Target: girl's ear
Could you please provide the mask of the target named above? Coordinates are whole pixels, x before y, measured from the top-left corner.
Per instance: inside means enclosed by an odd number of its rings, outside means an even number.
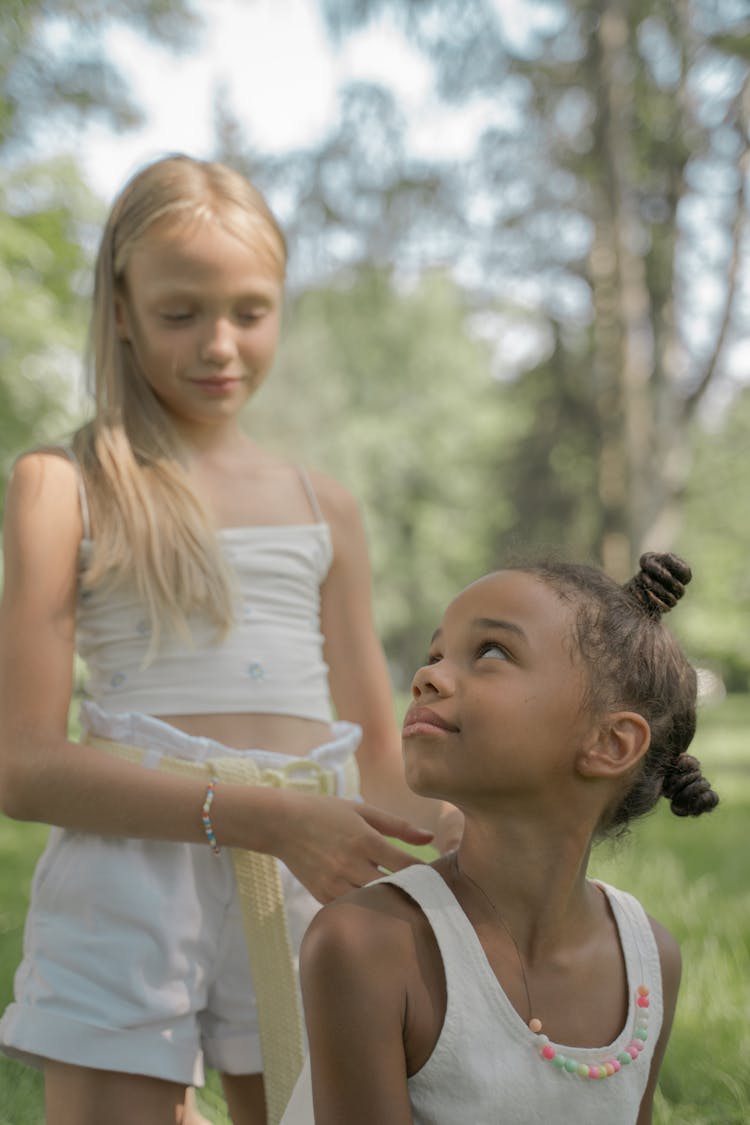
[[[584,777],[599,778],[617,778],[629,772],[645,754],[649,748],[651,735],[649,724],[643,716],[631,711],[609,713],[601,723],[598,732],[582,750],[577,763],[578,772]]]

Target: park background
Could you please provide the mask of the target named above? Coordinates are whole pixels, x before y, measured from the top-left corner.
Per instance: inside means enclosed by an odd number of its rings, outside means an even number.
[[[683,943],[684,985],[655,1110],[655,1125],[739,1125],[750,1120],[750,897],[746,837],[750,799],[750,332],[750,21],[744,0],[217,0],[1,0],[0,34],[0,489],[21,449],[68,434],[89,410],[82,377],[92,257],[106,206],[124,174],[146,159],[176,147],[238,165],[265,191],[288,233],[291,260],[283,345],[272,376],[246,414],[251,433],[344,481],[361,501],[372,550],[376,615],[400,701],[445,603],[460,586],[512,556],[535,551],[602,563],[615,577],[627,578],[643,549],[676,549],[692,563],[695,579],[672,624],[702,674],[703,702],[695,750],[723,799],[717,813],[693,824],[661,810],[595,859],[595,872],[635,892]],[[0,819],[0,1007],[10,998],[32,868],[47,830]],[[0,1060],[0,1125],[35,1125],[44,1119],[39,1075]],[[248,94],[214,53],[235,25],[234,60],[266,58],[265,82]],[[183,104],[169,136],[151,134],[140,93]],[[210,83],[198,118],[189,60],[208,56]],[[214,1075],[201,1103],[218,1124],[227,1121]],[[305,125],[284,133],[281,109]]]

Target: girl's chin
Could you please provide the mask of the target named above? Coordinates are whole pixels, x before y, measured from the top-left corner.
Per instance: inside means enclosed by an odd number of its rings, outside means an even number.
[[[450,801],[451,799],[439,782],[428,770],[420,768],[410,768],[407,760],[405,766],[405,777],[406,783],[410,790],[420,797]]]

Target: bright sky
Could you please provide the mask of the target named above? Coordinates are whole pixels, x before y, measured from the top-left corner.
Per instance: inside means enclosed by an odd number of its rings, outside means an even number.
[[[392,20],[383,20],[347,41],[343,51],[335,51],[327,40],[315,0],[202,0],[207,22],[196,52],[176,57],[121,29],[110,36],[108,48],[146,112],[149,121],[143,130],[116,136],[101,128],[90,128],[79,151],[92,186],[108,200],[139,165],[167,151],[182,150],[198,156],[211,155],[213,145],[212,96],[220,85],[226,88],[230,106],[247,131],[248,141],[260,149],[274,151],[315,144],[335,117],[337,88],[351,78],[379,81],[395,90],[404,113],[413,122],[409,140],[416,154],[467,156],[481,127],[508,110],[488,102],[448,111],[431,97],[431,65],[407,43]],[[495,0],[504,22],[517,39],[526,35],[535,0]],[[530,22],[539,22],[542,4]]]
[[[340,68],[328,45],[311,0],[261,0],[251,3],[234,0],[206,0],[206,30],[201,34],[197,53],[176,56],[120,29],[109,38],[109,51],[130,83],[148,118],[145,129],[116,137],[103,129],[91,130],[84,154],[86,167],[94,186],[109,198],[138,164],[169,150],[182,150],[200,157],[210,154],[213,142],[212,104],[217,86],[225,86],[231,107],[246,126],[249,139],[260,147],[274,149],[295,146],[320,135],[334,109],[337,72]]]
[[[214,147],[213,103],[216,90],[223,88],[235,117],[246,132],[248,145],[270,152],[316,144],[335,120],[338,88],[351,79],[379,81],[394,91],[409,125],[408,142],[414,155],[468,158],[478,135],[491,121],[507,124],[514,107],[482,99],[456,109],[437,102],[432,90],[431,63],[410,47],[392,19],[382,19],[348,40],[341,51],[330,45],[320,18],[317,0],[201,0],[206,19],[195,52],[176,56],[120,28],[109,36],[108,49],[147,115],[145,128],[117,135],[100,127],[89,127],[74,143],[93,188],[108,202],[141,164],[168,151],[184,151],[197,156],[212,156]],[[555,29],[561,10],[540,0],[494,0],[505,39],[522,52],[537,31]],[[731,366],[747,372],[750,345],[734,348]],[[67,145],[64,136],[48,138],[51,145]],[[736,364],[737,353],[743,353],[743,364]]]

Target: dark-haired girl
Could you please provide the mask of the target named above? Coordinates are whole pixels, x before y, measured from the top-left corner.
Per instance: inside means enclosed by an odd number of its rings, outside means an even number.
[[[593,841],[621,831],[665,796],[678,816],[701,815],[719,801],[687,750],[695,729],[696,674],[660,618],[683,594],[691,571],[673,555],[646,555],[639,575],[622,588],[594,568],[556,564],[499,571],[474,582],[450,604],[432,640],[426,664],[416,673],[402,734],[408,782],[417,793],[450,800],[465,813],[465,832],[458,850],[428,866],[411,867],[337,901],[318,914],[303,944],[302,967],[316,1125],[355,1121],[360,1125],[489,1125],[500,1121],[509,1125],[647,1125],[676,1004],[681,961],[676,941],[629,895],[586,876]],[[303,1074],[284,1120],[289,1125],[313,1120],[309,1079]]]

